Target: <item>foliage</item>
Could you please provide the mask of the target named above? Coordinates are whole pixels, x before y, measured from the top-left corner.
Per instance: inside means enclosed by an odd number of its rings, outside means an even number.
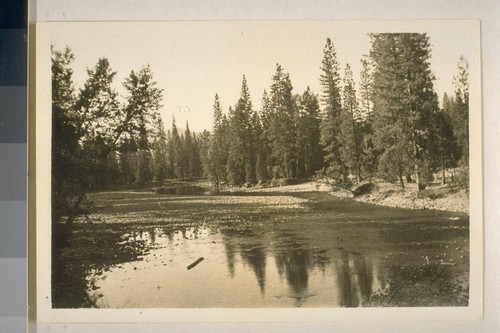
[[[469,66],[467,60],[462,56],[461,56],[458,63],[458,74],[454,76],[455,94],[454,103],[451,104],[451,110],[450,114],[453,125],[453,129],[457,142],[458,146],[461,150],[461,156],[460,165],[464,172],[463,171],[462,183],[467,190],[469,186],[468,168],[469,164],[469,95],[468,70]]]
[[[323,58],[321,64],[321,71],[320,82],[322,91],[321,100],[324,106],[321,125],[321,142],[324,148],[325,154],[325,161],[327,164],[327,172],[334,178],[341,181],[347,181],[348,171],[341,157],[340,149],[341,145],[340,136],[342,104],[341,106],[340,73],[339,75],[340,67],[336,57],[336,53],[334,45],[330,38],[327,38],[326,44],[323,51]]]
[[[252,103],[245,76],[243,76],[241,91],[240,97],[235,105],[234,109],[230,109],[229,115],[228,148],[228,161],[227,168],[228,180],[231,184],[239,186],[245,183],[252,184],[256,184],[256,178],[255,167],[256,163],[254,135],[254,127],[252,123],[253,117]]]
[[[223,113],[217,93],[215,96],[213,108],[213,127],[209,153],[210,178],[216,192],[219,192],[221,184],[227,181],[227,173],[226,168],[228,158],[227,151],[224,147],[226,147],[227,143],[228,120]]]
[[[296,131],[295,124],[297,109],[295,101],[292,92],[293,88],[290,79],[289,74],[284,72],[283,68],[280,64],[276,64],[276,71],[272,78],[272,83],[270,88],[267,121],[268,128],[264,129],[268,136],[267,140],[270,144],[271,150],[271,157],[273,173],[273,177],[295,178],[295,158],[296,150],[295,143]]]
[[[340,135],[339,139],[340,145],[340,155],[345,165],[348,169],[350,174],[356,176],[358,182],[362,180],[361,156],[363,139],[361,131],[361,120],[360,115],[352,71],[348,63],[346,67],[343,81],[344,83],[342,91],[343,93],[343,110],[340,116],[342,120],[341,119]]]
[[[63,215],[67,216],[66,223],[69,227],[79,213],[79,208],[89,190],[111,185],[118,179],[109,176],[117,171],[119,159],[117,153],[122,143],[140,151],[137,179],[145,182],[150,180],[149,165],[149,148],[148,135],[151,130],[151,126],[158,117],[158,110],[161,106],[162,90],[157,88],[149,65],[136,72],[132,71],[129,77],[125,79],[124,86],[128,94],[125,105],[121,106],[112,85],[113,79],[116,74],[112,69],[107,58],[100,58],[93,69],[87,69],[88,79],[75,97],[70,64],[75,59],[70,49],[66,48],[64,52],[52,50],[53,125],[52,178],[52,202],[53,222],[58,222]]]
[[[317,96],[307,87],[306,91],[298,98],[297,131],[296,139],[297,149],[297,170],[296,174],[298,178],[307,178],[313,176],[317,170],[321,168],[323,164],[323,153],[320,144],[320,110]]]
[[[78,142],[79,138],[77,132],[77,117],[74,104],[76,98],[74,84],[72,79],[73,71],[70,66],[75,57],[72,52],[68,47],[63,52],[52,49],[52,121],[53,125],[52,134],[52,220],[58,220],[62,214],[69,214],[72,206],[74,205],[73,200],[78,191],[79,185],[83,180],[79,171],[78,161],[81,154],[81,150]],[[75,170],[75,172],[67,172],[67,170]]]
[[[242,80],[240,97],[226,114],[221,107],[219,98],[216,94],[213,107],[214,121],[212,132],[195,133],[187,127],[180,132],[173,118],[171,128],[166,131],[160,115],[163,92],[154,79],[149,65],[130,73],[123,83],[125,95],[120,97],[113,85],[116,74],[106,57],[99,59],[94,67],[87,69],[87,78],[79,92],[74,88],[72,64],[75,58],[69,47],[62,51],[52,50],[52,108],[53,112],[52,179],[52,219],[59,222],[64,215],[69,225],[76,217],[88,191],[115,186],[146,186],[153,183],[162,184],[169,179],[187,179],[210,178],[217,193],[224,184],[251,186],[275,178],[309,178],[323,168],[323,174],[345,184],[354,179],[359,181],[378,172],[388,180],[398,180],[403,188],[405,182],[416,181],[422,190],[436,172],[441,172],[443,182],[451,172],[452,181],[460,181],[468,189],[468,123],[469,111],[468,62],[461,56],[457,74],[454,78],[455,92],[451,97],[444,96],[441,110],[433,87],[434,78],[430,68],[431,51],[428,35],[416,33],[371,34],[372,44],[369,56],[362,56],[359,88],[356,92],[353,74],[347,63],[342,79],[334,45],[330,38],[326,39],[320,69],[320,98],[309,87],[301,94],[294,94],[290,75],[277,63],[270,87],[264,91],[259,112],[254,110],[246,78]]]
[[[392,175],[399,178],[403,187],[402,179],[404,174],[413,174],[420,190],[425,188],[426,183],[424,175],[428,172],[427,167],[430,157],[432,114],[438,110],[437,97],[433,89],[433,75],[430,70],[430,46],[427,34],[409,33],[397,34],[372,34],[372,47],[370,55],[374,63],[373,90],[373,102],[375,143],[382,152],[389,151],[391,156],[395,154],[400,158],[381,159],[380,163],[386,161],[402,163],[397,166],[380,167],[397,172]]]

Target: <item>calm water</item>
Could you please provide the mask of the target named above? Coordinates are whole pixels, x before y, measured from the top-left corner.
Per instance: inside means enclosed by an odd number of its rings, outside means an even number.
[[[97,299],[96,305],[106,308],[203,307],[350,307],[371,306],[372,295],[386,293],[396,281],[400,267],[429,267],[429,263],[438,268],[444,284],[461,279],[468,285],[468,218],[455,216],[451,213],[425,213],[406,211],[408,223],[396,223],[381,221],[367,221],[361,214],[357,222],[337,220],[335,224],[323,216],[313,216],[309,219],[280,224],[276,227],[251,230],[188,228],[167,231],[161,228],[151,228],[145,231],[123,234],[123,241],[144,240],[151,248],[140,260],[115,266],[101,275],[89,274],[88,279],[93,287],[89,292],[90,297]],[[426,276],[425,270],[418,278],[433,284],[436,276]],[[205,258],[191,270],[186,267],[201,257]]]

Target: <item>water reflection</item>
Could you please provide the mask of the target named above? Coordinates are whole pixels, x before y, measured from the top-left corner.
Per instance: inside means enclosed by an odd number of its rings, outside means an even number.
[[[225,250],[228,273],[231,278],[234,278],[235,272],[235,262],[236,260],[235,255],[238,251],[237,247],[237,243],[233,241],[237,232],[236,230],[226,230],[221,233],[225,236],[223,237],[224,243],[224,250]]]
[[[114,308],[127,307],[333,307],[364,307],[373,305],[373,295],[388,289],[390,274],[394,275],[394,259],[384,257],[378,252],[359,245],[357,250],[339,245],[347,235],[340,237],[337,231],[325,227],[316,234],[310,235],[292,228],[281,227],[269,232],[255,230],[227,229],[215,230],[204,227],[184,227],[176,230],[156,228],[125,234],[122,238],[127,241],[141,240],[149,244],[149,250],[144,253],[142,260],[118,265],[101,276],[92,275],[87,279],[92,282],[93,290],[89,290],[89,296],[94,300],[98,292],[100,298],[95,302],[97,306]],[[351,238],[380,237],[371,228],[369,233],[351,234]],[[205,257],[193,270],[187,270],[186,266],[200,257]],[[386,244],[377,238],[377,246],[382,248]]]
[[[342,251],[339,259],[337,260],[336,265],[338,281],[337,285],[339,290],[341,306],[346,307],[356,307],[369,305],[370,296],[372,292],[373,272],[372,263],[367,261],[360,253],[347,253],[347,251]]]
[[[241,246],[241,255],[244,263],[246,263],[252,270],[255,274],[259,287],[261,294],[265,294],[266,272],[266,260],[267,256],[264,249],[261,245],[257,243],[251,244],[246,243]]]
[[[156,233],[155,229],[150,229],[148,232],[151,244],[157,243],[156,242]]]
[[[312,296],[308,290],[309,271],[311,267],[312,262],[308,251],[301,249],[294,249],[288,252],[276,254],[276,264],[280,277],[284,274],[287,280],[290,294],[289,297],[295,298],[295,306],[302,306],[308,297]]]

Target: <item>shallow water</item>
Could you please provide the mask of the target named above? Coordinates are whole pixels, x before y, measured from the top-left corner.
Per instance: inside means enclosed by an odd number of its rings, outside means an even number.
[[[139,260],[117,265],[102,273],[91,272],[87,278],[90,286],[89,295],[98,307],[108,308],[201,307],[346,307],[379,306],[374,301],[394,290],[403,295],[390,300],[398,305],[414,305],[400,289],[413,288],[443,293],[418,300],[416,305],[466,305],[468,294],[468,221],[461,217],[457,221],[452,213],[436,214],[398,210],[396,215],[405,216],[405,223],[387,222],[387,218],[368,220],[368,216],[373,216],[373,205],[365,212],[357,208],[344,214],[337,213],[334,224],[328,214],[313,214],[269,228],[238,229],[229,227],[208,227],[171,229],[152,227],[144,231],[128,233],[122,236],[123,241],[144,240],[149,248]],[[201,257],[202,261],[191,269],[186,268]],[[382,208],[379,215],[384,216],[389,210]],[[450,286],[448,291],[441,286]],[[466,286],[457,287],[459,282]]]

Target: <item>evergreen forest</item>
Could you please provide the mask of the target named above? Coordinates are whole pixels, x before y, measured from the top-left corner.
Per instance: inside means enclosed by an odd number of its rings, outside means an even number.
[[[120,95],[113,86],[116,74],[107,58],[100,58],[94,67],[87,69],[86,81],[81,88],[74,87],[72,63],[76,56],[68,46],[62,50],[52,49],[52,206],[53,221],[64,219],[69,226],[81,212],[88,192],[111,188],[161,186],[170,181],[209,180],[215,194],[229,187],[265,185],[278,179],[298,181],[315,178],[327,178],[339,186],[346,188],[375,177],[398,183],[404,188],[408,183],[415,183],[421,191],[434,182],[451,182],[468,189],[469,141],[469,109],[468,64],[465,58],[457,59],[457,70],[453,80],[454,91],[438,97],[433,86],[435,78],[431,70],[431,48],[428,35],[419,33],[372,33],[370,53],[354,61],[361,62],[360,82],[356,82],[349,63],[341,69],[332,39],[326,38],[322,59],[318,59],[320,91],[295,91],[290,75],[282,65],[276,63],[274,73],[269,73],[270,86],[262,92],[250,92],[246,78],[242,72],[240,97],[224,111],[219,95],[214,91],[213,105],[207,105],[207,112],[213,112],[212,129],[199,132],[191,131],[188,124],[177,124],[175,119],[163,120],[160,114],[165,93],[154,77],[154,70],[149,66],[133,69],[122,83],[124,94]],[[253,102],[260,97],[260,108],[256,109]]]

